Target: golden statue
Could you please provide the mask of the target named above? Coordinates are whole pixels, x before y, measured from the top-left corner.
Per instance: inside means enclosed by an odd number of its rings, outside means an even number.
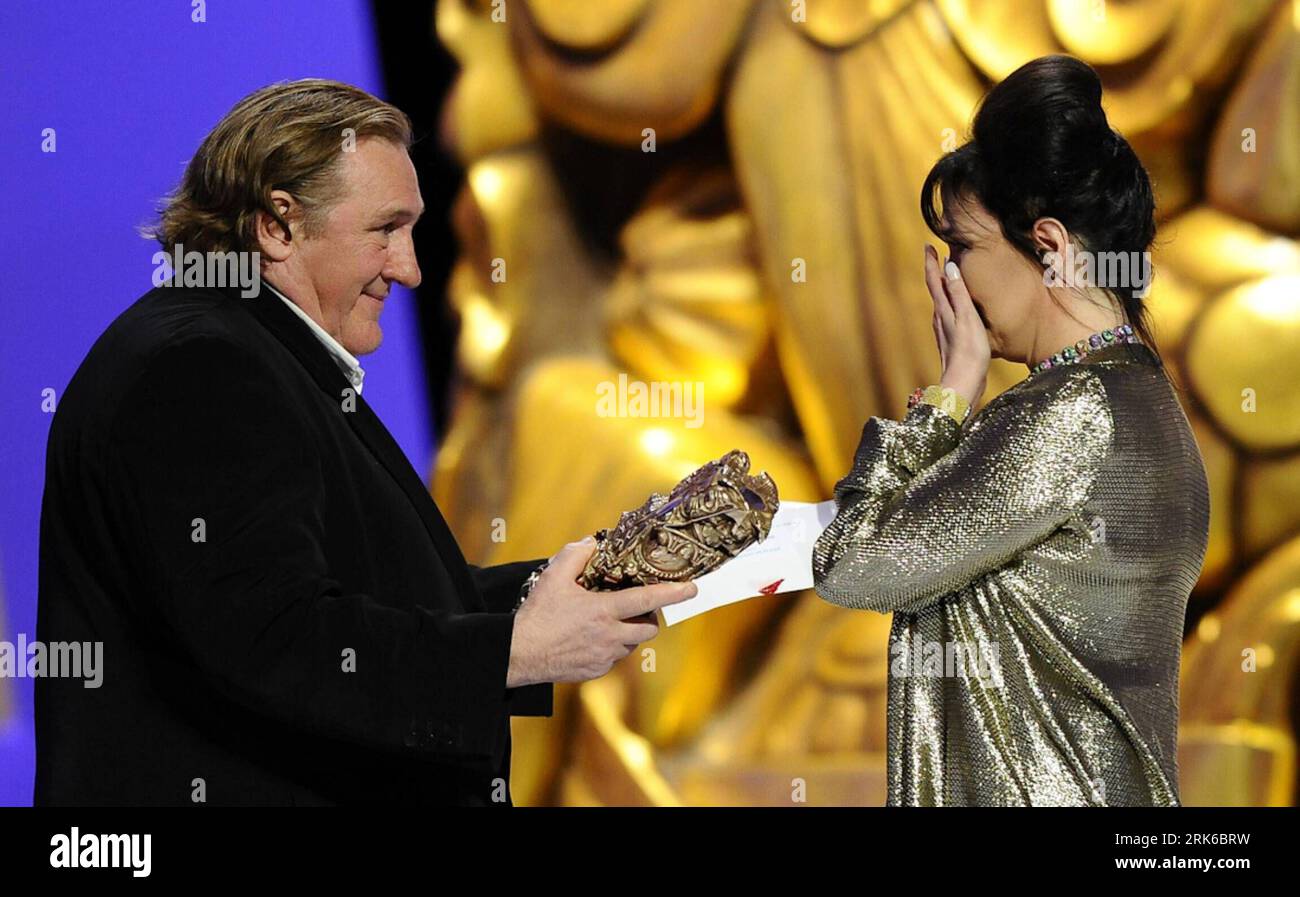
[[[440,452],[432,489],[468,557],[482,564],[544,556],[738,445],[778,483],[783,500],[823,501],[847,468],[866,417],[901,414],[909,391],[939,375],[919,250],[929,236],[916,209],[920,184],[936,157],[957,145],[986,86],[1035,56],[1066,51],[1094,65],[1105,81],[1107,113],[1153,173],[1161,222],[1151,303],[1161,350],[1179,376],[1212,483],[1210,548],[1192,609],[1206,612],[1184,646],[1180,784],[1185,804],[1291,804],[1295,790],[1294,684],[1300,632],[1300,224],[1300,0],[719,0],[704,7],[692,0],[440,0],[436,29],[463,65],[446,110],[447,137],[468,171],[454,214],[462,250],[449,290],[463,321],[454,421]],[[744,601],[666,629],[599,681],[558,689],[555,718],[515,720],[514,793],[519,804],[883,804],[888,616],[844,611],[808,593]],[[707,398],[696,416],[598,415],[597,396],[625,381],[690,385]],[[994,360],[988,397],[1025,376],[1024,368]]]

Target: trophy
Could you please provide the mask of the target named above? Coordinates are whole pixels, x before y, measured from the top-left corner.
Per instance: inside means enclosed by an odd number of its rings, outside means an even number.
[[[741,450],[732,450],[716,461],[708,462],[677,484],[668,495],[652,494],[640,508],[622,513],[616,526],[595,533],[597,548],[576,581],[590,591],[610,591],[658,582],[684,582],[715,570],[749,546],[766,538],[779,505],[777,486],[767,473],[751,474],[749,456]],[[521,590],[521,603],[548,564],[544,564],[531,575]]]

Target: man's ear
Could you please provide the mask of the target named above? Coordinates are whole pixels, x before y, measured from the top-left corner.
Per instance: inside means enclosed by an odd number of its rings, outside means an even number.
[[[263,258],[269,261],[280,262],[285,261],[292,253],[294,249],[293,241],[283,225],[265,211],[258,211],[256,218],[255,235]],[[301,206],[292,195],[282,190],[272,190],[271,195],[271,202],[277,213],[293,227],[302,222]]]
[[[1071,236],[1063,224],[1058,219],[1047,217],[1037,219],[1031,229],[1030,235],[1041,257],[1045,253],[1055,253],[1058,258],[1063,258],[1071,241]]]

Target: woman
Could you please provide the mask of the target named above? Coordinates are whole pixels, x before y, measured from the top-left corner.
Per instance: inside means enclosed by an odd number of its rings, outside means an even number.
[[[1154,235],[1154,204],[1148,176],[1129,145],[1106,122],[1097,74],[1080,60],[1054,55],[1024,65],[986,95],[974,122],[972,140],[937,162],[922,189],[922,215],[952,253],[941,270],[935,250],[925,247],[925,279],[934,302],[934,325],[943,374],[939,383],[914,393],[903,421],[869,419],[851,470],[836,486],[837,515],[815,545],[816,591],[836,605],[894,613],[888,697],[888,804],[893,805],[1177,805],[1178,675],[1186,602],[1200,572],[1209,529],[1206,473],[1193,435],[1150,337],[1143,301],[1146,285],[1141,266],[1107,282],[1075,276],[1081,258],[1145,258]],[[993,356],[1027,364],[1030,375],[972,415]]]

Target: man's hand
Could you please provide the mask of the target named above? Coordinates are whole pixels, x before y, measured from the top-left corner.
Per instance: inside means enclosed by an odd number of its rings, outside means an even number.
[[[516,612],[507,682],[509,688],[544,682],[580,682],[600,677],[643,642],[656,637],[659,629],[653,613],[663,606],[694,596],[698,590],[693,582],[656,584],[611,592],[590,592],[575,582],[596,547],[593,541],[572,543],[557,553],[540,577],[522,607]]]

